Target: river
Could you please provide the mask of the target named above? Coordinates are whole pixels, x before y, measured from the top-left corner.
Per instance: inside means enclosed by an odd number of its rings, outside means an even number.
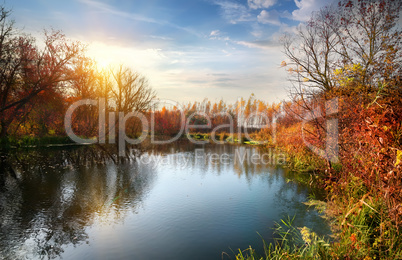
[[[104,151],[95,147],[52,148],[3,153],[0,173],[0,255],[6,259],[156,259],[233,259],[239,248],[245,249],[252,245],[258,252],[262,252],[263,244],[262,239],[269,243],[273,241],[273,226],[282,219],[295,216],[295,225],[309,227],[319,234],[327,234],[329,229],[317,212],[303,204],[315,190],[292,180],[291,175],[282,166],[277,166],[254,147],[246,146],[209,144],[195,145],[184,141],[168,145],[157,146],[138,153],[130,160],[124,160],[119,163]]]

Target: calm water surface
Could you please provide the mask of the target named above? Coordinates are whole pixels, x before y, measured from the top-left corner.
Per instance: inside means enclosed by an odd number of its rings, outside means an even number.
[[[46,259],[50,258],[81,259],[234,259],[234,253],[251,245],[261,252],[262,248],[262,238],[268,242],[272,242],[272,226],[282,218],[296,215],[295,224],[299,226],[307,226],[320,234],[328,233],[328,228],[316,212],[303,204],[312,190],[291,180],[284,169],[262,164],[254,164],[246,158],[259,152],[253,147],[222,145],[211,145],[175,144],[168,146],[157,147],[129,161],[116,164],[107,153],[98,152],[98,148],[53,149],[22,152],[17,155],[3,154],[0,167],[0,259]]]

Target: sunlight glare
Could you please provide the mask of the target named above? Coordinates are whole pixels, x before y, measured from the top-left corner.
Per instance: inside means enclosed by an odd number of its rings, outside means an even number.
[[[108,68],[113,62],[113,58],[110,49],[102,45],[97,44],[93,44],[88,48],[88,52],[92,58],[93,56],[96,63],[97,68],[100,70],[104,70]]]

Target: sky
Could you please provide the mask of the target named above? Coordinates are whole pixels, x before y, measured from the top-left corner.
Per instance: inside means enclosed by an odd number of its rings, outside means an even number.
[[[281,62],[285,60],[279,40],[282,34],[294,32],[297,26],[308,19],[311,13],[330,3],[331,0],[144,0],[72,0],[68,1],[54,0],[6,0],[5,5],[12,10],[12,15],[18,27],[40,39],[42,30],[52,28],[62,30],[67,37],[88,44],[87,54],[98,62],[101,66],[123,64],[143,74],[148,80],[160,99],[168,99],[183,103],[193,101],[201,101],[205,98],[214,101],[222,99],[227,102],[234,102],[240,97],[248,98],[252,93],[259,99],[269,102],[278,102],[287,98],[289,86],[285,69],[280,67]]]

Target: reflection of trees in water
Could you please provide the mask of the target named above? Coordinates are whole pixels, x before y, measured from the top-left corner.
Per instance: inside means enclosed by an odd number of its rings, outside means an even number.
[[[190,171],[194,169],[201,169],[201,174],[215,174],[219,175],[224,172],[234,167],[235,172],[240,176],[238,177],[245,176],[247,180],[251,181],[254,176],[261,173],[265,173],[267,169],[267,164],[259,163],[256,164],[246,158],[243,160],[242,153],[245,151],[250,158],[254,154],[258,154],[259,152],[256,148],[237,145],[223,145],[209,144],[199,145],[189,142],[184,141],[162,145],[156,145],[142,156],[147,157],[144,161],[152,161],[152,156],[163,156],[172,165],[177,167],[184,166]]]
[[[244,146],[238,146],[237,151],[235,151],[235,157],[234,168],[239,177],[244,175],[248,182],[250,183],[256,175],[260,175],[262,173],[266,173],[267,171],[271,172],[275,172],[275,168],[276,166],[274,162],[275,155],[274,153],[265,155],[265,152],[260,150],[256,147]]]
[[[194,169],[202,169],[201,174],[215,174],[220,175],[221,173],[233,168],[239,177],[245,177],[250,183],[256,175],[267,172],[267,170],[275,170],[275,160],[267,156],[264,157],[263,160],[252,160],[252,155],[262,155],[261,151],[255,147],[240,145],[223,145],[209,144],[199,145],[186,141],[172,143],[161,145],[155,145],[144,154],[145,157],[156,156],[162,156],[169,157],[166,161],[178,167],[185,166],[190,171]],[[143,161],[149,161],[152,159],[147,159]]]
[[[142,166],[140,170],[135,162],[128,157],[117,160],[113,148],[107,147],[90,146],[85,147],[66,149],[36,150],[14,153],[2,154],[0,160],[0,254],[10,259],[28,257],[57,258],[63,251],[63,247],[70,244],[75,245],[89,240],[85,230],[87,226],[91,225],[94,218],[106,223],[116,221],[123,218],[129,212],[137,209],[147,192],[154,177],[152,169]],[[124,161],[126,163],[118,164],[112,162]]]
[[[10,258],[36,257],[55,258],[60,255],[66,246],[84,243],[89,241],[86,229],[95,222],[112,223],[123,219],[129,212],[136,211],[152,185],[155,176],[153,171],[155,165],[138,163],[135,160],[144,148],[127,149],[127,157],[118,158],[116,148],[109,146],[86,146],[66,149],[29,150],[24,152],[0,154],[0,254]],[[255,147],[231,145],[196,145],[184,142],[150,147],[145,156],[171,157],[172,167],[182,165],[183,158],[177,155],[183,155],[188,162],[186,169],[191,173],[197,171],[201,174],[219,174],[233,170],[239,177],[244,178],[250,183],[258,178],[268,184],[268,189],[278,190],[274,198],[278,205],[289,205],[301,220],[306,213],[301,201],[306,195],[306,186],[295,183],[286,183],[282,177],[293,179],[288,173],[263,164],[254,164],[246,160],[241,163],[235,159],[236,151],[247,151],[251,154],[259,152]],[[204,154],[230,155],[229,165],[218,160],[212,161],[196,158],[195,149],[203,149]],[[28,251],[32,255],[23,255]]]
[[[142,147],[146,150],[148,154],[160,155],[164,155],[177,153],[188,152],[193,152],[194,150],[195,149],[205,147],[202,145],[198,145],[190,142],[186,140],[179,140],[171,143],[161,144],[151,144],[147,142],[142,143]]]

